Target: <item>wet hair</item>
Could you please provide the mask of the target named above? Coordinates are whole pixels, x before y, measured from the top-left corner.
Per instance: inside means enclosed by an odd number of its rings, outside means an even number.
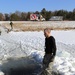
[[[51,31],[51,29],[47,28],[46,29],[45,27],[44,32],[46,31],[50,33]]]

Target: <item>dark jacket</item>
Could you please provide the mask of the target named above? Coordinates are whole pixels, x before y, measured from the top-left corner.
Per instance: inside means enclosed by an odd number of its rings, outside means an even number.
[[[52,36],[48,37],[50,38],[45,38],[45,53],[48,54],[53,54],[54,57],[56,54],[56,45],[55,38]]]

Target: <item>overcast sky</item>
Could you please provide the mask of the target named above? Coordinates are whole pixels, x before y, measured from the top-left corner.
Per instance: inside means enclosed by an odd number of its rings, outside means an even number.
[[[72,11],[75,7],[75,0],[0,0],[0,12],[5,13],[15,12],[16,10],[21,11],[27,12],[30,11],[40,11],[44,8],[46,8],[48,10],[53,10],[51,11],[63,9],[65,10]]]

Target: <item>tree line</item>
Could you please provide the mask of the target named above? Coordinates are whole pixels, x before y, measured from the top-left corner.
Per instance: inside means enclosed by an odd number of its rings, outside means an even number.
[[[73,9],[73,11],[62,10],[50,11],[49,11],[44,8],[39,12],[40,11],[30,12],[24,12],[16,11],[15,13],[7,14],[9,13],[2,14],[4,13],[0,13],[0,21],[29,21],[30,19],[30,14],[32,13],[40,15],[41,14],[46,20],[47,21],[53,16],[63,16],[63,19],[66,20],[71,20],[69,21],[74,20],[75,20],[75,9]]]

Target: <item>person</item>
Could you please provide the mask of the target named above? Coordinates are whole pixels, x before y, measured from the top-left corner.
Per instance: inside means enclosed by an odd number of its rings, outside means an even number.
[[[0,36],[1,34],[1,29],[0,31]]]
[[[51,37],[51,30],[49,28],[45,28],[47,29],[44,29],[44,34],[46,38],[45,39],[45,55],[43,61],[43,70],[40,75],[52,75],[52,70],[54,59],[56,55],[56,44],[55,39],[52,35]]]
[[[11,26],[11,30],[13,30],[13,24],[11,20],[10,24]]]

